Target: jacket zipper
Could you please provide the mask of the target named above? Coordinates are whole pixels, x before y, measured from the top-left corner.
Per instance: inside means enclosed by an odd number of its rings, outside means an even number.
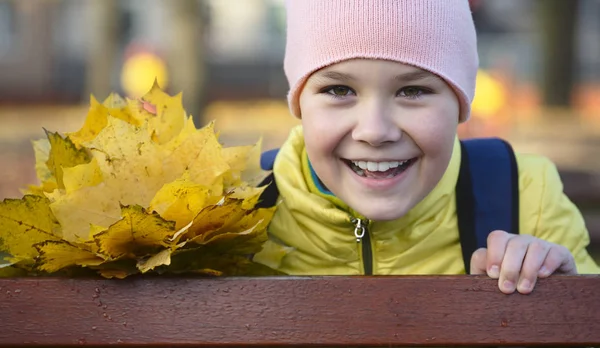
[[[367,275],[373,275],[373,255],[370,235],[368,229],[368,220],[364,221],[361,219],[352,219],[355,226],[354,232],[356,239],[357,243],[361,243],[362,254],[364,274]]]

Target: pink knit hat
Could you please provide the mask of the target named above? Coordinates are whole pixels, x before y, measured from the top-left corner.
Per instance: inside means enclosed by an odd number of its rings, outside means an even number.
[[[412,65],[431,72],[443,78],[455,91],[461,105],[460,122],[467,120],[470,114],[470,107],[474,94],[478,60],[475,28],[467,0],[287,0],[287,38],[284,68],[290,87],[288,101],[291,111],[296,117],[300,117],[299,96],[305,82],[312,73],[331,64],[354,58],[373,58],[390,60]]]

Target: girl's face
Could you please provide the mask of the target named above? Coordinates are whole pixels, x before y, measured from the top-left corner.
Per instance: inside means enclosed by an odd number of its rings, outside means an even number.
[[[459,118],[459,102],[452,89],[441,79],[433,74],[411,66],[391,61],[354,59],[329,66],[313,74],[307,81],[299,100],[307,152],[313,168],[325,187],[356,211],[372,220],[392,220],[403,216],[429,193],[441,179],[450,161]]]

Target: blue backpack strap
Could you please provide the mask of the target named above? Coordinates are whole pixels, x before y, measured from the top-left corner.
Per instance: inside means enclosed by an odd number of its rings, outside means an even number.
[[[466,273],[470,273],[470,260],[473,253],[479,248],[487,246],[487,237],[493,230],[503,230],[510,233],[519,234],[519,197],[518,170],[515,156],[512,147],[503,140],[495,138],[482,138],[480,139],[461,140],[461,159],[460,172],[456,189],[456,199],[458,223],[462,250]]]
[[[271,172],[258,186],[260,187],[268,185],[260,196],[259,201],[256,205],[259,208],[266,208],[274,206],[277,200],[279,193],[275,180],[273,172]],[[271,150],[266,151],[261,154],[260,163],[262,169],[266,171],[272,171],[275,159],[280,149],[276,148]]]
[[[262,169],[266,171],[271,171],[273,168],[274,162],[279,150],[280,149],[276,148],[264,152],[261,154],[260,163]]]

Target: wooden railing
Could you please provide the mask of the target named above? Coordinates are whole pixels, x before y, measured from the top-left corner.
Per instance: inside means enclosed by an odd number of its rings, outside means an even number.
[[[102,346],[124,345],[135,346],[463,346],[569,346],[600,346],[600,275],[584,276],[555,276],[540,280],[533,293],[505,295],[498,290],[497,281],[483,276],[434,276],[211,278],[136,277],[121,280],[44,278],[0,279],[0,346],[74,346],[79,345]]]

